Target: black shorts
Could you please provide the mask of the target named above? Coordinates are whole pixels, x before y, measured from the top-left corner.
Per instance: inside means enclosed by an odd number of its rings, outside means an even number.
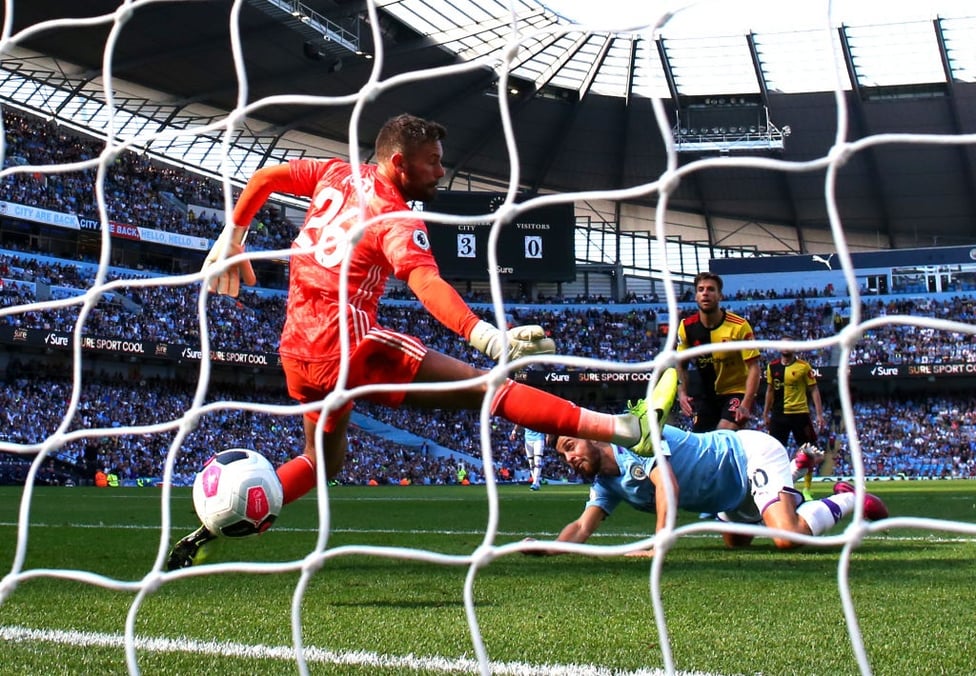
[[[733,394],[715,395],[708,397],[698,397],[697,406],[693,420],[692,432],[705,432],[717,429],[720,421],[724,419],[736,424],[736,412],[742,401],[745,393],[731,393]]]
[[[798,413],[796,414],[773,414],[770,419],[768,433],[782,443],[785,448],[791,434],[797,446],[807,443],[817,444],[817,435],[809,413]]]

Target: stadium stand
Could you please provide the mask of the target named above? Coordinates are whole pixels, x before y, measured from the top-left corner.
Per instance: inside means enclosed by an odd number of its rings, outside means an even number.
[[[340,483],[449,483],[457,480],[457,463],[466,463],[470,479],[477,481],[480,468],[476,415],[470,413],[395,411],[360,404],[363,423],[375,433],[352,430],[349,458]],[[970,397],[946,395],[922,401],[893,396],[869,397],[855,404],[870,474],[912,477],[972,476],[976,404]],[[649,360],[660,351],[668,318],[666,306],[656,296],[628,293],[620,302],[576,292],[531,297],[509,288],[510,320],[560,328],[560,353],[629,362]],[[133,153],[121,153],[105,183],[109,220],[210,241],[222,225],[223,191],[218,182],[157,163]],[[0,228],[0,306],[8,308],[32,301],[79,297],[95,282],[95,258],[70,255],[63,241],[25,236],[16,226]],[[133,285],[105,295],[87,319],[82,333],[95,336],[136,335],[145,340],[200,346],[199,323],[195,311],[197,285],[154,288],[150,294]],[[827,285],[821,288],[738,290],[725,305],[747,317],[759,336],[791,335],[809,341],[833,335],[849,316],[849,300]],[[116,372],[92,374],[87,381],[77,425],[96,427],[154,423],[161,414],[171,418],[185,407],[193,391],[180,380],[142,376],[136,368],[128,379]],[[34,444],[56,429],[72,385],[53,364],[8,347],[1,395],[7,420],[5,441]],[[283,276],[258,277],[264,288],[245,291],[238,300],[212,296],[208,312],[212,344],[219,349],[275,353],[284,311]],[[167,449],[161,440],[110,437],[96,443],[63,448],[38,479],[43,482],[88,481],[97,469],[110,468],[126,482],[158,478]],[[179,461],[176,482],[186,483],[216,445],[245,444],[277,460],[300,434],[295,420],[239,414],[206,421],[191,437]],[[974,337],[900,326],[868,331],[851,355],[850,364],[976,362]],[[40,164],[87,160],[100,152],[100,143],[4,108],[9,164]],[[14,174],[1,184],[6,200],[98,220],[93,170],[62,174]],[[908,285],[895,294],[866,299],[861,309],[865,318],[895,313],[974,321],[976,301],[964,284],[939,295]],[[492,365],[425,314],[404,286],[393,284],[381,310],[381,321],[391,328],[419,336],[435,348],[486,367]],[[197,269],[201,254],[185,251],[163,256],[140,257],[136,248],[124,252],[107,280],[128,280]],[[61,309],[13,313],[0,318],[0,325],[71,333],[78,318],[78,306]],[[294,228],[275,207],[263,209],[249,246],[267,249],[287,248]],[[523,457],[498,424],[491,429],[497,471],[524,478]],[[829,439],[837,474],[850,474],[847,433],[835,426]],[[24,481],[26,460],[5,453],[0,460],[0,482]],[[270,402],[289,403],[273,378],[266,378],[260,396]],[[467,289],[463,295],[489,319],[491,311],[485,292]],[[621,406],[628,391],[605,386],[603,406]],[[815,364],[836,366],[837,353],[824,350],[803,355]],[[551,459],[542,474],[550,480],[574,480]],[[230,384],[209,394],[217,399],[244,395]],[[694,311],[693,299],[685,292],[680,307],[683,315]],[[386,437],[403,439],[405,434],[421,440],[412,447]]]

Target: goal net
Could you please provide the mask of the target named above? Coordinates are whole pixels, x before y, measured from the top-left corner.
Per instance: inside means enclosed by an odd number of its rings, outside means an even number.
[[[7,283],[0,319],[11,332],[43,329],[68,357],[8,367],[1,449],[6,458],[29,459],[15,511],[2,519],[9,566],[0,583],[0,635],[8,642],[124,649],[126,671],[137,674],[146,653],[183,653],[228,661],[228,670],[246,670],[250,659],[278,659],[306,674],[319,666],[438,673],[625,673],[599,664],[555,664],[557,652],[537,662],[530,653],[519,662],[495,661],[484,636],[476,588],[504,562],[537,561],[518,556],[539,547],[498,529],[505,506],[492,468],[498,451],[487,401],[480,411],[478,437],[487,523],[463,555],[418,546],[332,545],[331,488],[320,471],[317,489],[315,539],[287,560],[252,560],[230,560],[164,573],[167,551],[186,530],[187,514],[173,510],[197,468],[217,449],[251,445],[251,428],[275,426],[282,442],[254,449],[280,463],[301,436],[301,415],[309,411],[333,411],[348,399],[390,387],[379,385],[353,392],[341,386],[327,400],[303,407],[286,401],[282,393],[214,383],[214,365],[238,359],[243,367],[272,358],[277,336],[252,321],[244,338],[227,315],[275,311],[276,299],[247,292],[233,308],[206,290],[207,276],[195,268],[152,275],[141,269],[110,211],[127,167],[150,161],[139,153],[148,144],[177,146],[203,137],[221,146],[224,213],[232,211],[234,184],[247,178],[234,164],[235,141],[269,105],[291,105],[316,110],[351,105],[346,156],[355,165],[368,159],[359,130],[371,102],[388,92],[420,81],[487,66],[497,69],[499,91],[506,90],[511,68],[546,36],[584,31],[561,23],[538,28],[511,5],[504,48],[458,65],[385,76],[384,62],[404,55],[384,54],[381,32],[386,25],[374,0],[364,4],[377,47],[371,79],[354,96],[330,98],[300,95],[250,101],[237,19],[245,2],[237,0],[230,11],[231,48],[239,79],[241,105],[200,124],[127,133],[113,70],[113,47],[130,16],[170,2],[121,2],[101,16],[85,19],[68,17],[12,31],[19,2],[7,2],[0,54],[7,58],[39,32],[76,28],[89,39],[91,25],[104,29],[103,108],[111,118],[106,137],[52,154],[34,153],[24,137],[40,143],[38,134],[5,118],[2,206],[29,209],[36,223],[71,216],[75,200],[91,199],[100,214],[89,236],[91,259],[75,266],[53,261],[32,277]],[[829,337],[799,342],[765,337],[740,345],[762,349],[838,350],[843,365],[866,333],[883,326],[912,326],[961,336],[976,333],[968,322],[903,315],[866,318],[836,196],[838,170],[855,155],[884,145],[972,145],[976,135],[886,134],[848,141],[848,99],[843,94],[843,62],[836,62],[836,140],[825,155],[802,162],[727,152],[679,163],[680,139],[663,101],[654,99],[652,120],[667,150],[667,162],[653,182],[610,190],[544,194],[520,203],[519,145],[507,96],[494,99],[511,161],[507,201],[497,212],[471,217],[426,213],[431,222],[492,222],[492,244],[509,218],[544,205],[657,199],[650,237],[662,244],[661,286],[669,320],[666,343],[651,360],[625,362],[561,354],[529,361],[575,368],[652,374],[651,382],[677,361],[678,283],[673,273],[681,262],[668,259],[669,199],[683,181],[716,167],[781,173],[823,172],[831,244],[850,291],[850,322]],[[454,603],[471,643],[438,649],[434,639],[408,655],[388,654],[372,641],[345,653],[305,639],[310,616],[308,597],[326,574],[346,576],[345,584],[360,584],[371,571],[333,565],[338,559],[372,557],[463,569],[466,573]],[[131,566],[82,569],[58,563],[58,543],[49,538],[35,511],[52,500],[37,493],[61,461],[83,461],[87,454],[110,455],[128,464],[162,458],[154,533],[155,556],[134,574]],[[207,639],[190,631],[198,625],[156,621],[152,599],[175,593],[202,577],[228,597],[238,594],[237,582],[269,579],[289,600],[290,643],[278,647]],[[729,525],[705,520],[648,530],[619,545],[548,543],[566,553],[599,561],[654,546],[642,616],[649,668],[632,673],[680,672],[671,645],[688,627],[672,625],[664,599],[672,553],[687,538],[728,530]],[[973,535],[971,524],[900,515],[869,523],[858,506],[851,525],[824,536],[798,539],[807,547],[837,550],[836,585],[856,666],[863,674],[873,671],[850,583],[852,560],[867,543],[893,529],[938,530]],[[114,632],[59,630],[13,602],[38,580],[52,580],[51,595],[84,587],[127,596],[127,611]],[[197,335],[199,342],[186,357],[198,376],[192,394],[180,397],[164,381],[138,376],[123,389],[139,403],[116,401],[119,391],[98,377],[100,347],[124,355],[130,349],[135,374],[147,344],[166,354],[172,335]],[[108,323],[125,321],[126,302],[148,297],[162,298],[160,314],[137,326],[143,334],[114,345],[95,345]],[[839,368],[838,389],[842,422],[850,435],[850,457],[858,491],[865,491],[865,473],[848,372]],[[651,43],[680,7],[631,25],[612,26],[614,34],[641,35]],[[489,252],[491,315],[503,327],[507,310],[498,271],[498,251]],[[278,262],[295,253],[270,233],[263,246],[246,254],[257,264]],[[84,520],[85,506],[67,489],[56,500],[67,521]],[[504,361],[486,375],[490,395],[514,369]],[[221,228],[218,217],[189,239],[209,244]],[[257,335],[262,346],[223,351],[224,341],[244,341]],[[127,507],[119,505],[118,524],[87,524],[91,529],[115,528],[124,533]],[[33,411],[33,391],[40,387],[52,407]],[[833,43],[826,6],[818,39]],[[55,122],[27,119],[46,134],[59,133]],[[266,4],[300,11],[302,3],[271,0]],[[739,531],[770,538],[770,530],[757,525]],[[553,560],[553,585],[569,557]],[[405,388],[455,390],[454,382]],[[42,203],[20,204],[39,194],[57,196]],[[23,268],[28,264],[12,255],[2,265]],[[530,625],[535,602],[526,599],[526,623]],[[713,351],[706,346],[683,353],[684,358]],[[129,412],[124,421],[110,414],[115,407]],[[425,608],[416,608],[416,623],[425,623]],[[762,618],[756,616],[750,630],[762,631]],[[6,93],[7,108],[14,106],[16,92]],[[571,625],[553,629],[571,636]]]

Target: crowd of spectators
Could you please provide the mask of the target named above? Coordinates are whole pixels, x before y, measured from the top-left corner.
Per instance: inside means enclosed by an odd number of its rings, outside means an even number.
[[[192,422],[192,429],[181,442],[175,457],[173,476],[175,485],[189,485],[205,460],[218,450],[237,447],[253,448],[277,465],[301,450],[303,436],[300,415],[277,415],[233,408],[232,402],[238,401],[279,406],[292,403],[281,391],[265,392],[255,388],[213,387],[206,402],[213,408],[192,421],[188,418],[194,392],[190,385],[156,379],[129,382],[125,379],[94,376],[83,380],[78,402],[66,432],[71,437],[84,430],[93,432],[66,443],[53,453],[62,469],[75,468],[77,476],[91,478],[98,469],[118,476],[121,480],[163,476],[164,464],[181,422]],[[0,394],[3,420],[0,441],[17,445],[24,454],[0,454],[5,466],[22,468],[32,452],[59,428],[67,413],[72,391],[72,381],[56,373],[45,373],[42,366],[14,361],[9,365]],[[350,430],[350,447],[346,466],[338,478],[338,483],[391,483],[444,484],[456,482],[459,464],[466,467],[470,481],[481,474],[466,454],[436,456],[427,449],[409,450],[380,436],[369,434],[353,426]],[[166,431],[147,428],[167,423]]]
[[[745,301],[752,302],[764,300],[772,300],[784,298],[806,299],[811,298],[831,298],[836,295],[834,285],[828,284],[821,289],[813,287],[794,289],[760,289],[738,290],[729,296],[726,300]]]
[[[110,221],[212,239],[222,226],[225,190],[220,181],[163,164],[140,153],[112,151],[105,179],[105,203]],[[5,165],[38,166],[88,162],[86,169],[58,172],[26,171],[9,175],[0,184],[7,200],[99,220],[95,186],[98,177],[96,160],[106,152],[104,141],[76,133],[51,121],[20,113],[4,107]],[[642,306],[626,313],[574,308],[574,304],[601,305],[611,300],[600,296],[519,296],[506,299],[536,305],[527,319],[559,332],[563,353],[631,362],[649,359],[659,350],[663,338],[657,317],[663,310],[656,295],[629,294],[621,303]],[[131,287],[117,291],[135,303],[127,309],[105,298],[91,315],[85,331],[92,334],[118,335],[121,326],[145,339],[192,345],[199,344],[199,320],[187,309],[196,307],[197,286],[179,287]],[[848,313],[845,299],[836,297],[830,284],[824,288],[737,291],[731,299],[749,303],[735,310],[749,319],[759,338],[789,334],[805,340],[832,337]],[[236,303],[214,298],[208,308],[212,343],[225,349],[274,352],[283,315],[283,297],[247,293]],[[917,357],[931,361],[972,361],[971,339],[956,334],[896,325],[868,332],[854,347],[850,363],[904,363]],[[5,279],[42,280],[60,289],[60,297],[83,294],[94,280],[94,271],[71,264],[41,264],[26,257],[8,256],[0,261],[12,274],[0,274]],[[935,316],[963,321],[971,319],[973,301],[968,296],[946,301],[865,301],[864,317],[893,313]],[[296,228],[271,204],[259,213],[249,238],[249,246],[268,249],[287,248]],[[8,324],[70,331],[77,317],[78,305],[66,308],[4,316]],[[458,344],[455,337],[446,335],[440,326],[409,326],[429,321],[410,311],[406,324],[390,310],[381,319],[430,338],[439,347]],[[2,307],[30,302],[29,287],[10,284],[3,292]],[[815,364],[829,364],[837,350],[824,349],[808,355]],[[464,294],[470,302],[490,302],[485,291],[470,291]],[[681,316],[694,311],[693,296],[682,296]],[[409,291],[397,285],[389,297],[412,299]],[[797,299],[786,306],[768,302],[785,298]]]
[[[555,336],[562,354],[625,362],[649,361],[661,350],[665,309],[656,295],[630,294],[611,309],[600,307],[611,300],[600,296],[516,296],[507,298],[523,306],[510,311],[511,323],[540,323]],[[103,186],[110,221],[210,239],[221,228],[225,189],[219,181],[179,170],[128,151],[112,154]],[[937,400],[926,405],[924,414],[894,399],[859,403],[858,417],[865,416],[862,438],[871,440],[870,462],[879,473],[969,475],[973,405],[967,401]],[[60,165],[89,162],[87,168],[61,172],[25,171],[8,175],[1,183],[5,200],[98,220],[96,159],[105,152],[104,143],[5,108],[6,166]],[[339,481],[356,483],[451,483],[465,455],[480,457],[478,416],[472,413],[392,411],[362,404],[360,411],[459,452],[458,458],[442,458],[402,448],[358,430],[352,431],[349,461]],[[85,296],[95,280],[95,268],[73,261],[40,261],[31,255],[0,251],[0,308],[17,308],[0,318],[0,325],[60,331],[73,331]],[[196,311],[200,285],[166,286],[131,283],[104,295],[87,316],[82,331],[89,335],[111,337],[123,335],[176,344],[199,345],[201,327]],[[837,334],[849,313],[848,301],[830,288],[739,292],[733,298],[760,338],[823,339]],[[128,383],[96,381],[87,383],[71,429],[104,429],[181,420],[192,394],[173,382]],[[288,446],[280,438],[299,439],[297,420],[236,411],[205,414],[176,455],[177,479],[184,482],[217,446],[247,445],[280,462]],[[969,334],[890,324],[866,332],[852,348],[850,364],[976,362],[976,339]],[[0,397],[6,419],[2,441],[37,445],[60,425],[70,398],[70,382],[14,369],[9,369]],[[207,326],[214,349],[276,352],[285,301],[283,293],[245,291],[239,299],[211,296],[207,311]],[[109,467],[122,477],[159,474],[176,429],[166,434],[112,434],[71,442],[58,451],[60,459],[86,468]],[[412,303],[384,303],[379,314],[383,325],[421,337],[434,348],[488,368],[492,364]],[[864,319],[894,314],[933,317],[971,323],[976,315],[976,300],[968,295],[948,299],[865,300],[861,308]],[[296,228],[270,205],[260,211],[248,245],[266,249],[286,248]],[[520,446],[508,441],[508,431],[493,422],[491,437],[496,468],[516,477],[525,461]],[[42,310],[23,307],[37,300],[41,284],[57,299],[77,299],[75,304]],[[838,468],[848,472],[845,435],[839,430],[832,439],[838,453]],[[826,349],[803,355],[816,365],[829,365],[837,350]],[[110,274],[107,281],[153,278],[143,269],[126,275]],[[543,476],[565,479],[566,470],[549,460]],[[491,299],[482,290],[464,293],[469,303],[488,303]],[[390,300],[414,300],[408,289],[392,286]],[[237,395],[281,403],[282,392]],[[693,296],[684,295],[680,315],[694,312]]]
[[[84,164],[85,169],[62,172],[23,171],[6,177],[1,184],[5,200],[100,221],[96,188],[97,161],[106,151],[104,142],[72,132],[54,122],[20,114],[5,106],[3,116],[6,143],[5,166],[31,166]],[[223,225],[213,211],[194,213],[188,209],[188,204],[220,211],[224,210],[224,190],[221,182],[158,162],[141,153],[112,151],[104,181],[105,202],[108,221],[198,237],[213,238]],[[294,227],[273,207],[267,207],[258,214],[260,225],[252,235],[251,244],[265,250],[288,246]],[[232,200],[240,191],[232,190]]]
[[[970,396],[952,397],[948,396],[882,397],[875,396],[859,400],[854,408],[858,436],[866,474],[887,477],[976,477],[976,399]],[[842,429],[830,435],[829,450],[835,452],[834,473],[851,476],[854,471],[851,459],[849,434]]]
[[[277,464],[300,451],[302,435],[299,416],[239,409],[234,402],[276,405],[289,404],[281,392],[219,386],[209,389],[207,412],[191,417],[192,386],[156,379],[131,382],[124,378],[92,377],[83,380],[76,409],[66,430],[71,439],[53,453],[61,469],[74,468],[82,481],[102,469],[124,480],[163,476],[164,464],[181,424],[192,424],[175,455],[173,478],[176,485],[189,485],[200,465],[218,449],[237,447],[253,448]],[[867,475],[917,477],[976,477],[976,398],[947,396],[919,398],[864,396],[854,400],[854,414]],[[409,448],[352,426],[346,465],[336,480],[342,484],[457,484],[459,466],[466,468],[470,483],[483,481],[483,472],[473,458],[481,458],[479,415],[475,412],[398,410],[358,402],[356,411],[429,440],[431,446]],[[60,374],[44,373],[38,366],[11,362],[0,395],[4,421],[0,441],[34,451],[62,425],[71,397],[72,382]],[[515,480],[525,477],[525,459],[520,440],[509,440],[510,423],[492,418],[489,437],[495,478]],[[822,442],[833,458],[833,473],[845,477],[853,474],[849,435],[837,415]],[[576,481],[573,471],[548,452],[542,473],[547,480]],[[17,465],[17,454],[0,454],[6,469]],[[439,457],[429,449],[437,444],[454,452]],[[671,420],[681,426],[688,421]]]
[[[665,337],[661,327],[664,317],[652,306],[545,305],[520,305],[510,311],[511,323],[539,323],[558,338],[560,351],[568,355],[625,362],[647,361],[659,353]],[[89,335],[109,337],[124,335],[177,344],[200,345],[200,323],[196,311],[200,285],[154,286],[124,285],[105,295],[88,316],[83,331]],[[39,282],[58,290],[57,297],[76,297],[77,303],[62,308],[14,312],[0,317],[0,324],[66,332],[74,329],[85,293],[96,277],[94,270],[69,261],[50,263],[0,250],[0,278],[7,280],[0,292],[0,307],[22,306],[36,300],[30,285]],[[976,361],[976,335],[897,324],[870,329],[852,347],[849,364],[955,363]],[[246,290],[236,299],[211,295],[207,308],[211,345],[220,349],[275,353],[284,316],[285,295]],[[754,303],[736,309],[749,320],[759,338],[775,339],[788,334],[801,341],[830,338],[843,328],[850,311],[847,299],[813,300],[800,298],[788,303]],[[420,309],[419,303],[381,303],[380,319],[387,327],[423,337],[434,348],[489,367],[481,353],[467,349],[462,341]],[[862,302],[862,318],[866,319],[894,314],[947,319],[970,324],[976,316],[976,296],[957,296],[946,299],[907,298],[899,300],[877,299]],[[815,365],[834,365],[836,350],[826,348],[804,355]],[[688,306],[678,309],[682,317],[695,310]],[[492,319],[489,308],[482,309],[485,318]],[[120,295],[131,302],[119,303]],[[108,282],[120,276],[109,275]]]
[[[910,327],[894,325],[887,325],[866,332],[852,351],[850,364],[902,364],[971,363],[976,362],[976,336],[961,332],[937,330],[929,327]],[[947,319],[971,325],[976,319],[976,299],[972,296],[956,296],[946,300],[919,298],[896,300],[877,300],[862,304],[862,319],[869,319],[891,315],[905,315],[938,319]]]

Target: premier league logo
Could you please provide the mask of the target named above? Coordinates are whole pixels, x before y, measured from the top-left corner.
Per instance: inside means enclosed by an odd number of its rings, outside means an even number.
[[[413,234],[413,241],[416,246],[421,249],[426,251],[430,249],[430,243],[427,234],[422,230],[415,230]]]

